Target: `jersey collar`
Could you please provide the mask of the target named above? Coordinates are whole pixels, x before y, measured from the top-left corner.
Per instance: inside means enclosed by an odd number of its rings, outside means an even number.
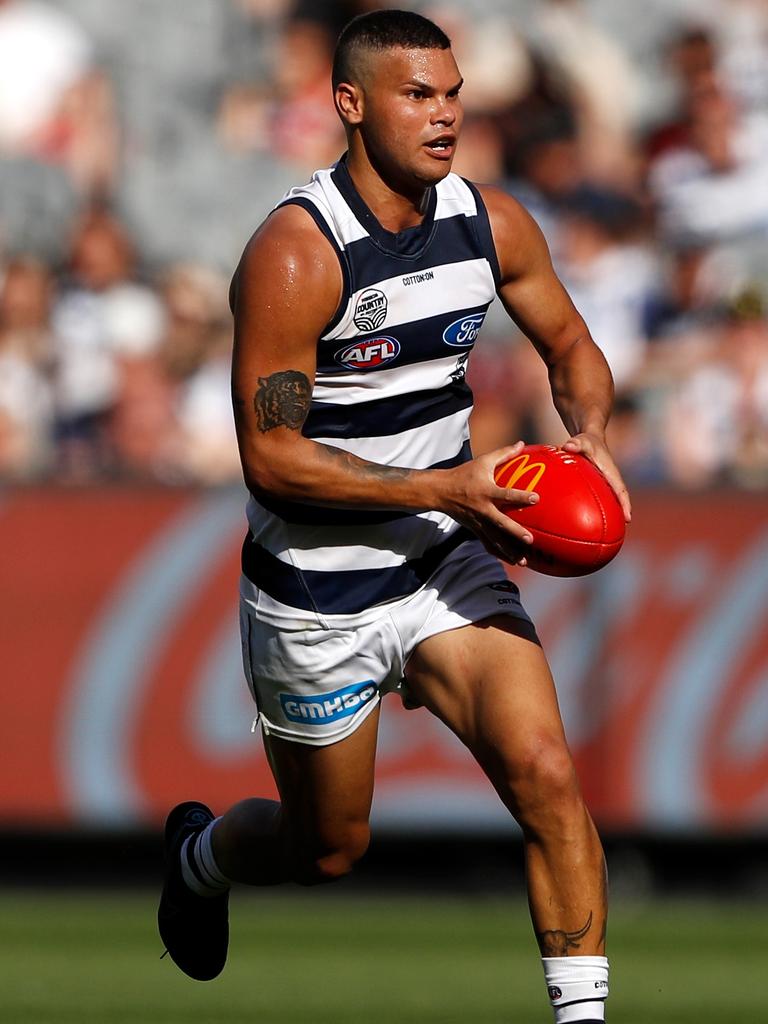
[[[428,191],[426,212],[421,223],[396,233],[389,231],[383,227],[357,191],[347,167],[347,154],[345,153],[335,165],[332,174],[332,180],[357,219],[378,247],[389,254],[403,258],[415,258],[421,255],[431,239],[434,230],[437,199],[436,187],[431,187]]]

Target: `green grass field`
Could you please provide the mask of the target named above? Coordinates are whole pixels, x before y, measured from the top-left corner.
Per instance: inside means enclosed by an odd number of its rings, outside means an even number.
[[[353,1024],[549,1024],[551,1017],[524,904],[505,901],[406,897],[367,899],[316,890],[305,895],[236,893],[230,960],[223,976],[209,984],[194,983],[179,973],[168,957],[160,962],[161,947],[154,928],[154,894],[0,893],[0,942],[3,983],[2,1020],[14,1024]],[[765,1022],[766,914],[763,906],[667,902],[614,908],[609,936],[612,971],[609,1021],[613,1024],[755,1024]]]

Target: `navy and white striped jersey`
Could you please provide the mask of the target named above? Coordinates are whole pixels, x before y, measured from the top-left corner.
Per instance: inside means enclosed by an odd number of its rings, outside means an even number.
[[[454,466],[471,458],[468,423],[473,397],[465,378],[467,360],[500,280],[487,211],[475,186],[452,173],[430,190],[423,223],[395,234],[384,229],[359,197],[343,159],[332,168],[316,172],[308,185],[292,189],[278,205],[297,204],[306,209],[338,254],[345,288],[336,314],[317,341],[317,367],[311,406],[302,434],[379,464],[421,469]],[[250,581],[267,597],[273,614],[282,605],[324,616],[355,614],[415,592],[449,552],[470,535],[445,513],[328,508],[295,502],[251,498],[248,505],[249,534],[243,549],[244,586]]]

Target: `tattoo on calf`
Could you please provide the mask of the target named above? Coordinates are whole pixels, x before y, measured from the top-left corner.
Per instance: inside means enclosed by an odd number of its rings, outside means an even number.
[[[591,911],[587,920],[583,927],[573,932],[568,932],[561,930],[548,930],[541,932],[537,932],[537,938],[543,957],[555,957],[568,956],[568,949],[579,949],[580,943],[591,927],[593,916]]]
[[[267,377],[259,377],[257,390],[254,396],[254,405],[259,431],[264,433],[278,426],[284,426],[296,430],[301,428],[310,409],[312,388],[306,375],[293,369],[274,373]]]

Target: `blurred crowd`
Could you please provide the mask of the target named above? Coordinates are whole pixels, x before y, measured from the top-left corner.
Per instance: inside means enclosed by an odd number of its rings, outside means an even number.
[[[340,156],[345,141],[330,98],[330,63],[336,34],[349,17],[376,4],[289,0],[57,0],[0,0],[0,478],[13,482],[134,480],[217,485],[240,478],[228,388],[231,323],[227,299],[229,277],[251,231],[285,190]],[[768,483],[768,8],[766,0],[650,0],[640,10],[629,0],[453,0],[417,6],[450,34],[464,78],[465,126],[454,169],[467,177],[500,185],[530,208],[546,235],[559,274],[609,360],[618,389],[610,442],[630,484],[761,488]],[[544,367],[504,314],[489,317],[469,373],[478,400],[473,425],[476,452],[522,438],[556,442],[566,436],[552,409]]]

